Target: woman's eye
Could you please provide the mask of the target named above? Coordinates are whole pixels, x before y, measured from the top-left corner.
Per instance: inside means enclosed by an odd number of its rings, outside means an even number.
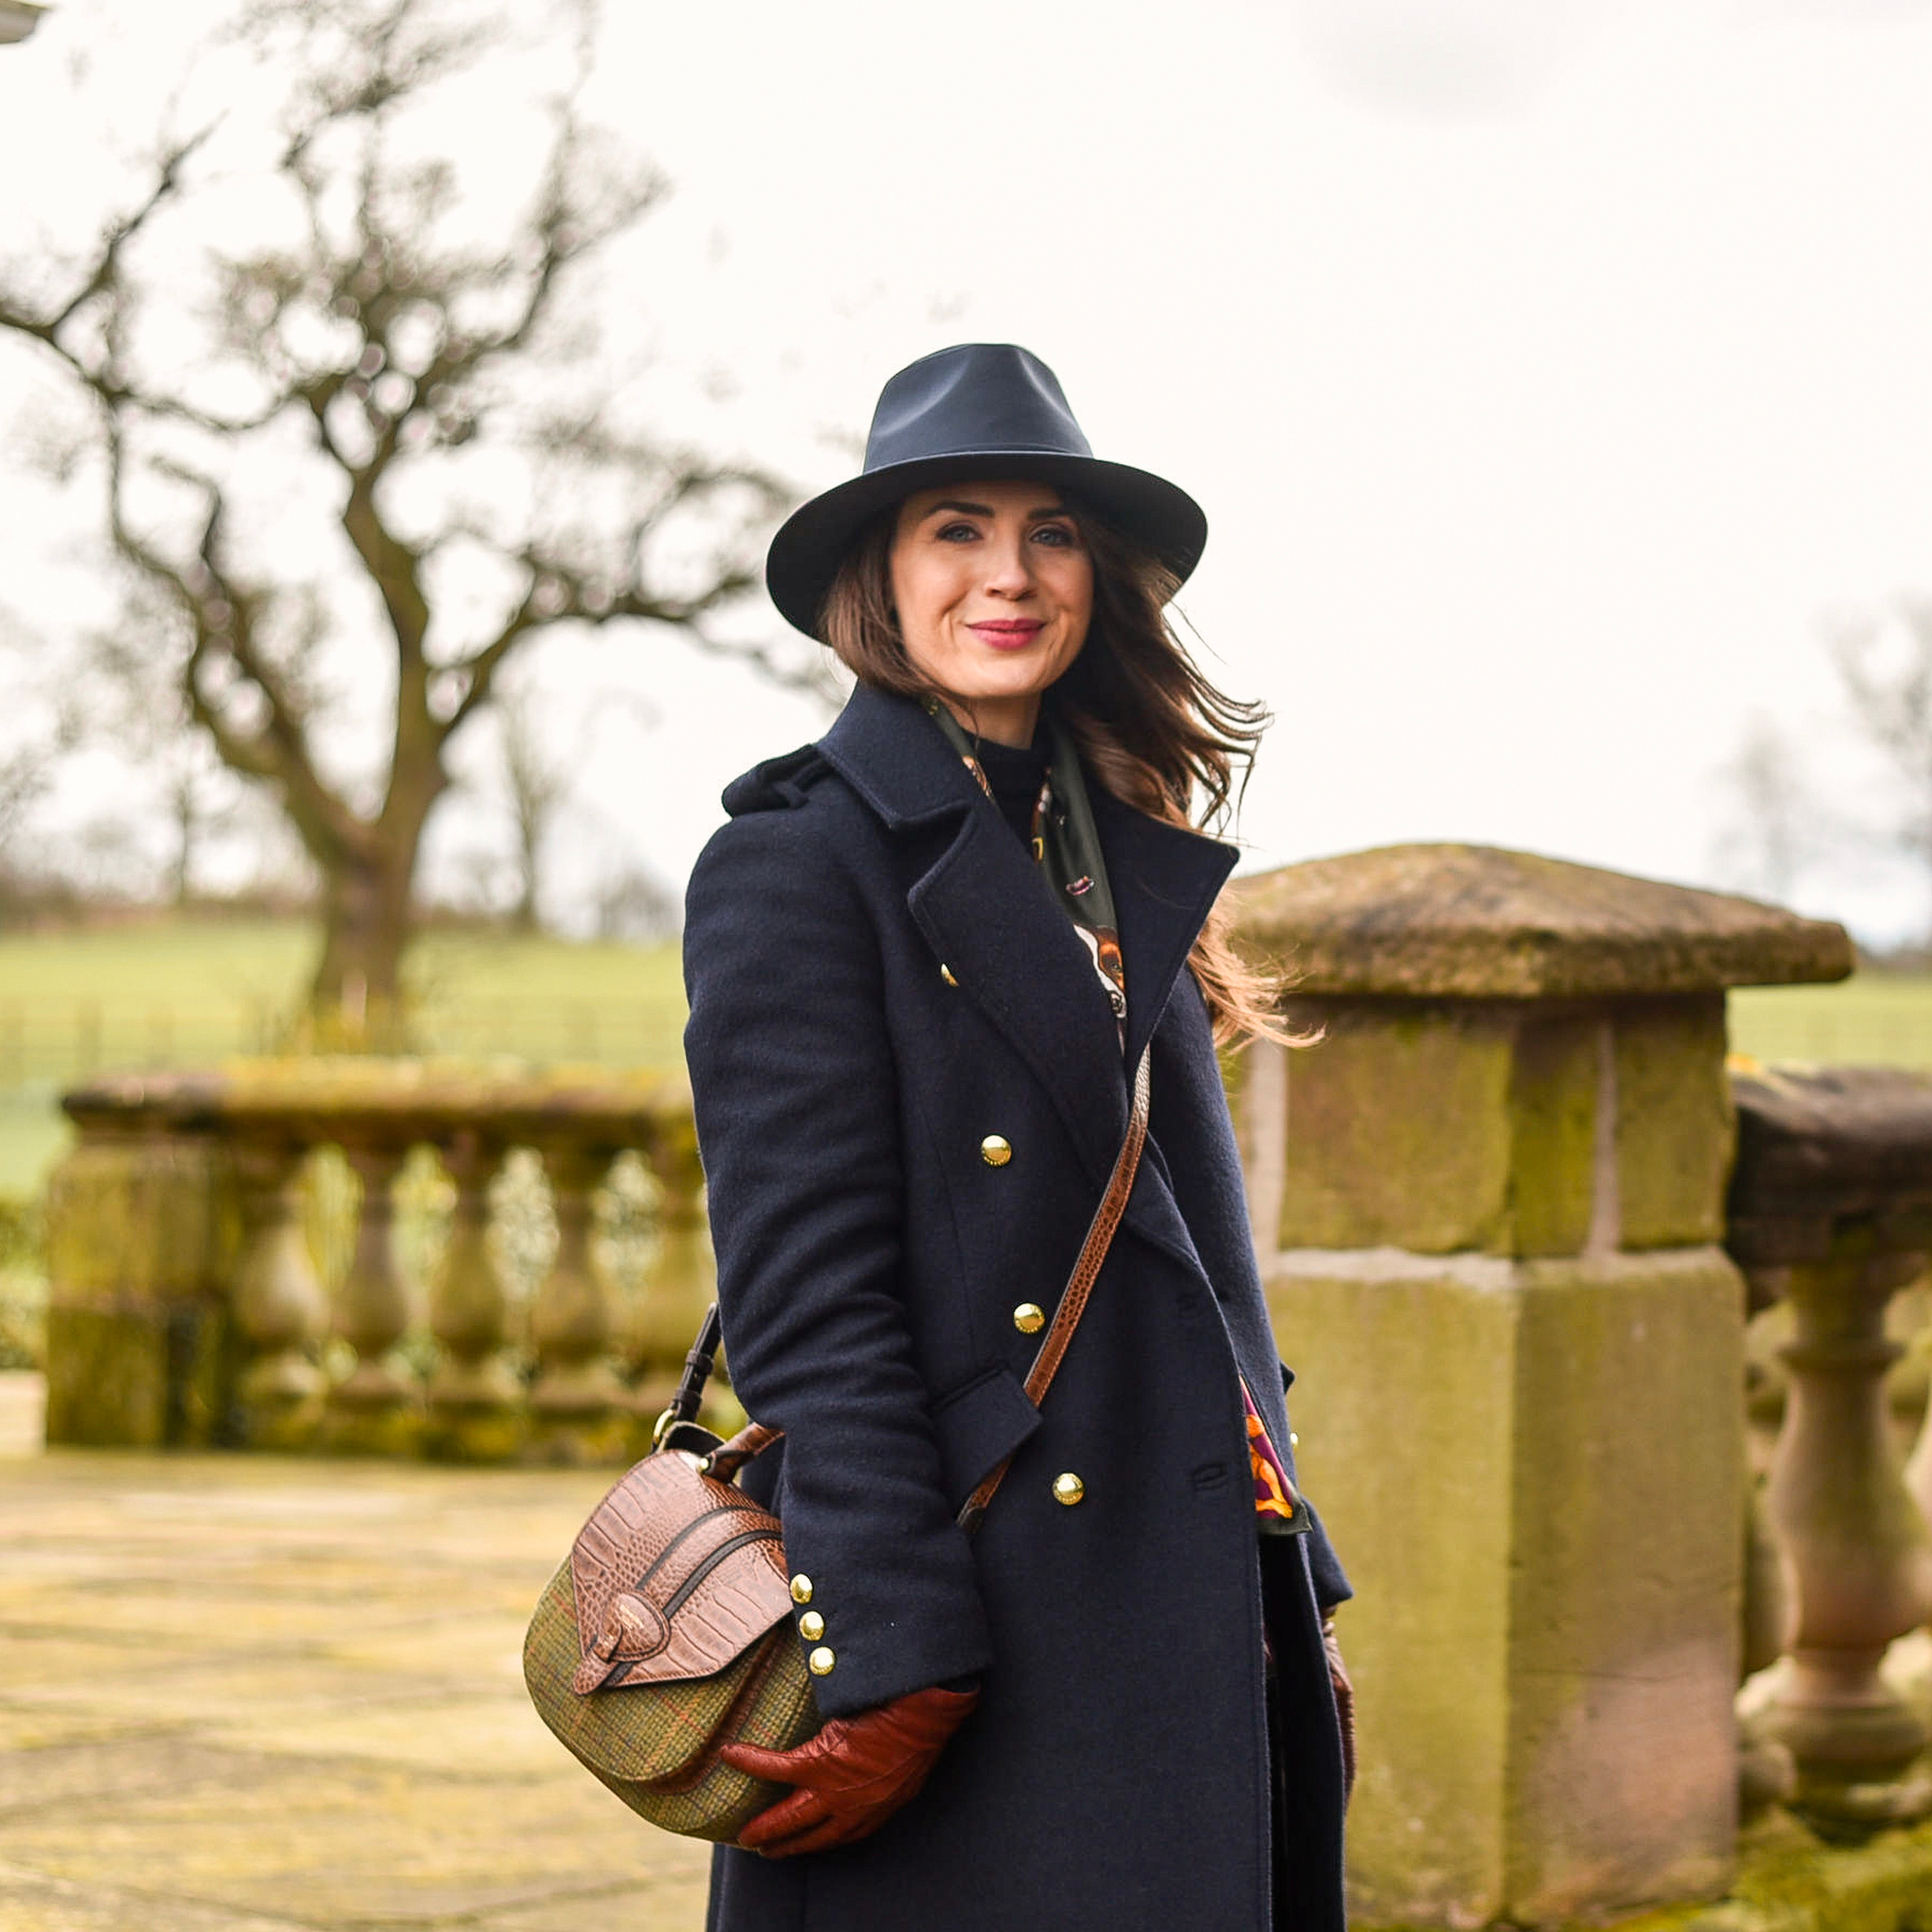
[[[969,523],[959,522],[946,525],[936,533],[939,541],[946,542],[958,542],[975,539],[978,534],[977,528]]]
[[[1036,540],[1054,547],[1073,547],[1078,540],[1069,526],[1047,525],[1040,526],[1035,531]]]

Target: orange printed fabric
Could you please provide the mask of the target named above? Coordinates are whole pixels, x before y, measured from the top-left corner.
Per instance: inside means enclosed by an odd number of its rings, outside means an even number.
[[[1297,1512],[1297,1497],[1283,1464],[1243,1379],[1241,1386],[1257,1514],[1291,1523]]]

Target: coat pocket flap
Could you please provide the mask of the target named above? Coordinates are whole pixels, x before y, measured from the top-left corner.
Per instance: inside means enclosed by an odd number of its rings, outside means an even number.
[[[993,1468],[1019,1448],[1041,1424],[1040,1411],[1029,1399],[1018,1375],[1003,1365],[987,1369],[942,1397],[935,1406],[934,1420],[945,1485],[956,1507],[963,1501]]]

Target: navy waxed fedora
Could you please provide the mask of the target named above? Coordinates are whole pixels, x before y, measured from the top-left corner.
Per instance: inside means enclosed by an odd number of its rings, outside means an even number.
[[[1012,344],[963,344],[929,354],[889,378],[874,411],[861,475],[807,502],[779,528],[768,550],[766,575],[772,600],[791,625],[816,638],[826,594],[853,541],[876,513],[917,491],[956,479],[1035,478],[1062,485],[1183,581],[1198,562],[1208,536],[1205,513],[1188,493],[1151,472],[1095,458],[1053,372],[1029,351]]]

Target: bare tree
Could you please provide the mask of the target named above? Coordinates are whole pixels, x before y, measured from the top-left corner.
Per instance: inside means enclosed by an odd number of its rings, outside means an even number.
[[[234,815],[234,799],[225,795],[219,769],[212,769],[199,742],[178,740],[161,751],[161,790],[173,834],[173,848],[169,865],[169,896],[177,908],[186,907],[195,895],[198,867],[208,842],[229,824]]]
[[[28,711],[19,741],[0,752],[0,891],[32,885],[46,869],[30,851],[34,811],[51,789],[58,762],[74,746],[82,731],[79,708],[69,690],[45,691],[46,680],[8,662],[3,669],[13,709]],[[44,642],[7,608],[0,606],[0,653],[39,658]],[[8,722],[17,727],[23,722],[16,716]]]
[[[1731,814],[1718,840],[1715,857],[1721,869],[1747,889],[1776,902],[1789,902],[1817,848],[1817,809],[1801,753],[1790,733],[1772,717],[1759,711],[1751,717],[1735,756],[1718,770],[1717,778],[1729,796]]]
[[[621,860],[605,876],[595,894],[596,935],[601,939],[657,943],[677,932],[681,907],[678,894],[641,860]]]
[[[1932,895],[1932,599],[1900,595],[1885,609],[1838,620],[1826,629],[1826,645],[1849,704],[1853,721],[1868,746],[1878,754],[1902,788],[1902,806],[1886,830],[1891,843],[1924,868],[1928,893]]]
[[[518,897],[510,918],[518,931],[534,932],[541,928],[541,903],[544,847],[558,809],[569,793],[572,771],[582,759],[563,758],[548,750],[543,742],[534,699],[525,689],[504,690],[497,702],[503,774],[515,833]]]
[[[754,466],[716,460],[651,434],[608,402],[585,279],[593,262],[658,204],[662,180],[598,138],[580,107],[594,24],[591,0],[561,7],[575,65],[552,100],[528,196],[476,233],[457,169],[424,134],[423,108],[515,42],[511,23],[454,0],[255,0],[239,13],[219,58],[245,58],[279,99],[268,179],[280,196],[275,237],[229,253],[210,214],[233,182],[213,163],[212,125],[163,135],[143,186],[77,259],[45,251],[0,269],[0,327],[39,346],[90,401],[112,540],[146,611],[141,645],[167,662],[186,712],[228,767],[270,791],[320,873],[324,933],[310,1008],[323,1039],[380,1046],[402,1038],[400,962],[414,924],[412,889],[425,824],[451,782],[449,746],[491,701],[504,667],[548,625],[654,624],[810,690],[821,667],[730,638],[729,612],[756,585],[757,539],[786,498],[778,480]],[[333,553],[300,572],[275,540],[279,515],[306,491],[326,502]],[[344,711],[386,688],[381,762],[345,753]]]

